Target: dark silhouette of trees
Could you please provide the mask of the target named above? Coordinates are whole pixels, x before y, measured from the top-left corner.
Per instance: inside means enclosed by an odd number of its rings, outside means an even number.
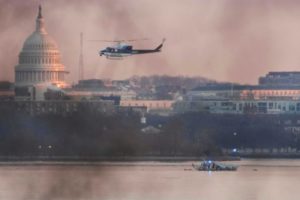
[[[127,112],[111,114],[105,114],[86,109],[83,107],[78,110],[78,112],[68,116],[48,114],[33,116],[16,111],[13,106],[7,105],[0,107],[0,156],[76,156],[85,158],[101,156],[212,156],[221,154],[221,148],[276,148],[287,147],[300,148],[300,143],[299,134],[292,131],[287,131],[286,128],[296,126],[299,120],[297,115],[220,115],[201,113],[189,113],[166,117],[151,115],[147,116],[147,124],[159,128],[161,132],[147,134],[142,132],[143,124],[140,123],[140,115],[133,112]]]

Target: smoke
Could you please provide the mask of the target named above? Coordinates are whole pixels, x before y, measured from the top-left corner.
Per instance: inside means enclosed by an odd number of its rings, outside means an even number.
[[[85,78],[110,78],[119,79],[137,75],[163,74],[176,75],[202,76],[223,81],[234,81],[244,83],[255,83],[258,77],[271,70],[298,70],[300,63],[299,55],[300,49],[298,42],[300,14],[300,2],[295,0],[282,1],[278,0],[255,0],[251,1],[233,0],[200,0],[174,1],[170,0],[162,1],[143,0],[139,1],[131,0],[126,1],[118,0],[113,1],[107,0],[95,1],[75,0],[71,2],[66,0],[53,0],[51,1],[42,1],[44,16],[48,33],[56,40],[63,56],[63,62],[71,73],[68,78],[70,83],[77,81],[78,75],[79,45],[79,36],[80,32],[84,33]],[[18,54],[24,41],[34,29],[39,1],[35,0],[0,0],[0,62],[0,79],[14,81],[14,67],[17,63]],[[146,38],[152,38],[148,41],[133,42],[135,48],[155,48],[165,36],[167,40],[161,53],[129,57],[121,61],[112,61],[98,56],[98,51],[111,44],[92,42],[87,41],[94,39],[117,39]]]
[[[96,194],[101,196],[101,187],[97,187],[97,181],[107,177],[102,172],[102,166],[75,166],[70,165],[62,166],[57,165],[51,166],[44,165],[40,166],[35,166],[31,165],[29,166],[15,167],[11,166],[0,170],[7,172],[9,178],[5,180],[8,182],[7,188],[4,186],[5,191],[0,194],[1,199],[41,199],[45,200],[62,199],[66,200],[73,199],[95,199]],[[8,185],[12,184],[16,190],[14,192]],[[23,174],[20,176],[15,174]]]

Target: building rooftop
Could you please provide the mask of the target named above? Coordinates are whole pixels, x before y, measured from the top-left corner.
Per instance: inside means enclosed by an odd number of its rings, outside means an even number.
[[[277,75],[281,76],[285,76],[296,75],[300,75],[300,71],[286,71],[276,72],[272,71],[274,72],[270,72],[266,75],[268,76],[269,75],[274,76],[272,75],[279,76]]]
[[[197,87],[192,90],[193,91],[202,91],[219,90],[300,90],[300,85],[243,85],[233,84],[229,84],[225,83],[227,84],[217,84],[202,86]]]

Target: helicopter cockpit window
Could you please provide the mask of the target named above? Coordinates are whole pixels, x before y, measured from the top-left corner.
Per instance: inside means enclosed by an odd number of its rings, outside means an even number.
[[[110,52],[114,52],[114,49],[110,47],[107,47],[107,51]]]

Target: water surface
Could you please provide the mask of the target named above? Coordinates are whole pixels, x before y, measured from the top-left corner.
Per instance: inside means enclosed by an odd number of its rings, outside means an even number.
[[[170,163],[148,162],[108,163],[99,163],[92,165],[63,165],[59,164],[43,165],[34,165],[34,163],[19,163],[18,165],[10,164],[0,165],[0,199],[7,200],[101,200],[201,200],[280,200],[284,199],[293,200],[299,200],[300,196],[300,160],[243,160],[235,163],[240,165],[238,171],[234,172],[201,172],[192,170],[191,162]]]

